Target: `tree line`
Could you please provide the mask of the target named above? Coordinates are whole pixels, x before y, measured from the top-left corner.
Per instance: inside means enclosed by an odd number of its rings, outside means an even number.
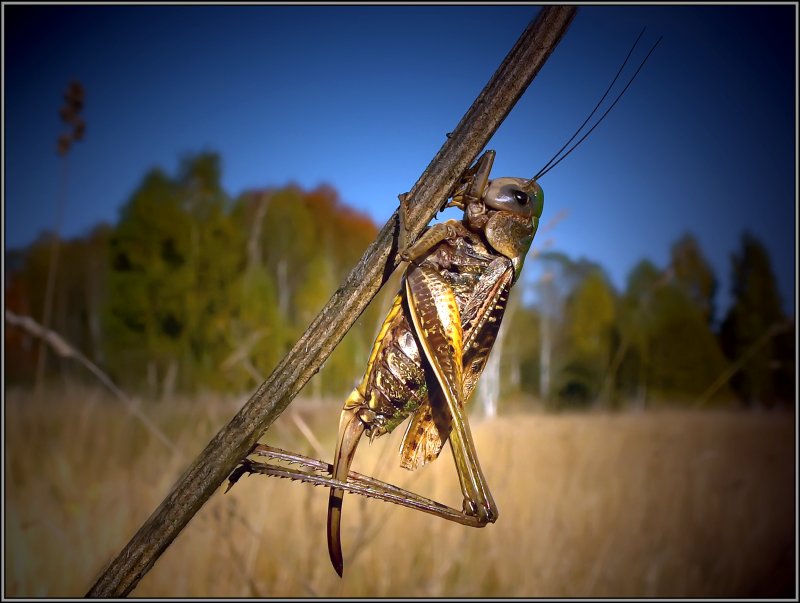
[[[61,242],[61,256],[49,326],[127,389],[166,399],[176,391],[216,390],[249,391],[259,384],[294,343],[378,233],[372,220],[345,205],[333,189],[324,185],[308,192],[294,185],[245,192],[233,200],[222,188],[220,156],[212,152],[187,157],[173,176],[158,168],[147,173],[125,204],[116,225],[99,225],[86,235]],[[672,247],[669,265],[660,267],[643,260],[630,272],[624,290],[616,291],[600,264],[554,252],[538,252],[512,297],[496,349],[500,376],[497,397],[535,396],[548,407],[650,405],[664,402],[691,404],[794,404],[794,325],[784,314],[766,248],[752,235],[745,232],[731,262],[733,303],[724,316],[716,317],[717,279],[694,236],[684,234]],[[343,396],[361,375],[385,311],[398,283],[395,279],[377,297],[309,385],[311,395]],[[6,254],[5,306],[18,314],[41,319],[52,234],[44,233],[32,245]],[[6,324],[6,383],[32,384],[38,349],[30,334]],[[56,357],[48,362],[48,379],[81,378],[81,368]]]

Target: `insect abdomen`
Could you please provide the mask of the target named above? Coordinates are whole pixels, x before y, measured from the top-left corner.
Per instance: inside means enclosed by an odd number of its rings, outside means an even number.
[[[378,345],[372,364],[364,379],[365,398],[369,409],[376,414],[372,425],[368,425],[367,429],[374,432],[374,437],[391,431],[420,406],[427,397],[427,388],[419,350],[404,310],[402,309],[393,316]]]

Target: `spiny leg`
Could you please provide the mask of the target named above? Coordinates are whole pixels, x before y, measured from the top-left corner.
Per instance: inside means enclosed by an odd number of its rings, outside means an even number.
[[[373,498],[431,514],[469,527],[484,527],[486,524],[477,518],[438,502],[394,485],[354,471],[348,471],[346,482],[331,478],[332,465],[320,460],[258,443],[254,448],[251,454],[301,466],[311,470],[305,471],[296,467],[290,467],[257,462],[246,457],[231,474],[226,492],[246,473],[257,473],[269,476],[285,478],[314,485],[339,489],[369,498]]]

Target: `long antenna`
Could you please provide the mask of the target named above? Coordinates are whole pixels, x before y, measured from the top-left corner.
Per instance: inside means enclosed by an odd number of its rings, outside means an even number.
[[[644,27],[634,42],[619,70],[594,108],[568,141],[557,151],[544,167],[539,170],[539,175],[547,170],[552,162],[556,160],[559,155],[575,138],[589,121],[596,112],[610,92],[623,70],[635,48],[645,31],[647,27]],[[538,179],[538,175],[534,178]]]
[[[532,179],[537,180],[542,177],[562,161],[584,141],[591,133],[603,120],[613,108],[621,98],[637,76],[652,53],[663,38],[662,35],[656,42],[642,61],[636,71],[608,109],[603,114],[599,119],[567,152],[551,165],[543,167]],[[552,160],[548,164],[552,162]]]

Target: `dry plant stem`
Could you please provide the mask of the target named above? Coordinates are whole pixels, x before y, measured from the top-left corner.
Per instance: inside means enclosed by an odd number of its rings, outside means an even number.
[[[180,455],[181,451],[176,446],[141,410],[135,401],[116,385],[111,378],[107,375],[96,365],[54,331],[39,325],[32,317],[18,315],[6,308],[5,313],[5,321],[12,325],[20,327],[41,340],[42,345],[49,345],[59,356],[67,358],[74,358],[86,368],[120,400],[124,403],[130,413],[143,423],[147,430],[168,448],[174,455]]]
[[[399,218],[396,211],[342,285],[278,366],[231,421],[221,429],[180,478],[173,489],[120,553],[103,571],[86,596],[92,597],[119,597],[129,594],[176,536],[252,448],[258,439],[317,371],[395,269]],[[409,242],[416,238],[444,204],[461,175],[474,160],[531,82],[566,31],[576,12],[576,7],[548,6],[541,9],[535,20],[530,23],[498,69],[405,198],[404,224]]]
[[[68,159],[65,154],[62,161],[62,175],[60,185],[55,227],[52,243],[46,284],[43,314],[41,324],[44,329],[48,329],[50,324],[53,300],[55,293],[55,283],[58,267],[60,244],[60,233],[63,217],[67,186],[68,174]],[[47,348],[46,343],[43,339],[40,343],[37,364],[35,386],[35,399],[41,399],[46,368],[46,360]]]

